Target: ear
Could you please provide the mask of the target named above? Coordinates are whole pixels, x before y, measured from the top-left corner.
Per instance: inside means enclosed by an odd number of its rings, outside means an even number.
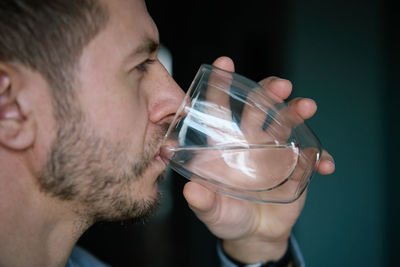
[[[23,150],[28,148],[33,145],[35,136],[33,115],[30,117],[26,109],[19,100],[24,88],[21,81],[23,73],[16,67],[0,62],[0,146],[14,150]]]

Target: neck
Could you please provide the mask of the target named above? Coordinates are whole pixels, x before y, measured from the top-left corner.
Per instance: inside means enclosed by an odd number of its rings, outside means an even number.
[[[39,266],[43,267],[50,266],[65,266],[73,247],[81,235],[90,225],[84,222],[66,203],[45,195],[40,192],[31,189],[34,184],[29,184],[32,179],[23,179],[13,174],[11,179],[5,178],[6,173],[0,171],[0,177],[6,179],[0,179],[0,266]]]

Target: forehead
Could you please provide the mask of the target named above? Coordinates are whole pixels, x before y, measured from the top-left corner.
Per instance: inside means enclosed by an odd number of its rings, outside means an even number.
[[[143,58],[134,57],[134,59],[129,58],[132,52],[143,46],[146,41],[151,40],[158,42],[158,31],[153,21],[147,11],[145,4],[143,0],[101,0],[107,9],[109,14],[109,18],[105,26],[83,50],[79,63],[77,79],[78,79],[78,90],[82,95],[82,100],[88,93],[88,98],[93,97],[93,91],[95,87],[97,94],[100,94],[100,88],[114,88],[111,83],[125,73],[133,63],[137,64],[144,60]]]
[[[107,9],[109,14],[109,18],[105,26],[84,49],[79,64],[79,78],[81,82],[99,79],[99,77],[105,74],[114,72],[122,67],[131,53],[143,45],[146,41],[151,40],[158,42],[158,33],[157,28],[147,11],[145,4],[143,0],[102,0],[104,5]]]
[[[107,7],[109,15],[109,20],[101,35],[103,35],[103,41],[108,41],[110,44],[114,43],[116,44],[115,48],[123,49],[123,45],[128,46],[127,49],[131,49],[145,40],[151,39],[152,40],[158,41],[158,31],[156,26],[147,11],[147,10],[144,0],[103,0],[104,7]]]

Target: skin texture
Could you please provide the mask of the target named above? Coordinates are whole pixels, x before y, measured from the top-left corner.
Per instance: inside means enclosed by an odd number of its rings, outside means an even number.
[[[150,215],[157,205],[158,197],[157,182],[166,167],[158,155],[162,136],[184,97],[184,93],[156,58],[157,53],[158,31],[141,0],[104,1],[111,15],[106,26],[84,49],[77,68],[74,82],[76,93],[77,111],[69,123],[61,125],[55,120],[51,106],[51,89],[43,76],[20,64],[0,62],[0,241],[0,266],[64,266],[74,245],[82,233],[95,221],[134,218],[139,219]],[[185,187],[184,194],[191,208],[215,235],[225,240],[223,246],[228,253],[239,260],[250,263],[278,259],[286,249],[288,236],[304,204],[305,194],[297,201],[289,205],[263,205],[245,202],[217,195],[198,184],[189,182]],[[272,77],[261,81],[262,85],[284,100],[292,91],[290,82]],[[306,120],[316,112],[316,104],[310,99],[295,99],[288,104]],[[317,170],[322,174],[332,173],[334,169],[333,159],[325,152]],[[232,71],[234,67],[231,59],[223,57],[215,60],[214,65]]]
[[[191,208],[202,221],[206,223],[210,231],[220,238],[224,239],[223,244],[224,250],[234,258],[240,261],[248,263],[256,263],[279,259],[283,255],[287,248],[287,242],[290,232],[300,213],[303,207],[306,196],[305,192],[298,200],[293,203],[284,205],[278,204],[262,204],[238,200],[221,195],[210,191],[198,184],[191,182],[184,187],[184,194]],[[289,96],[293,87],[290,82],[276,77],[269,77],[259,83],[265,88],[272,91],[276,96],[283,100]],[[288,103],[290,108],[297,112],[303,119],[307,119],[311,117],[315,114],[317,108],[315,102],[310,99],[296,98]],[[332,158],[325,150],[322,155],[322,160],[318,167],[318,172],[322,174],[329,174],[334,171],[334,164]],[[229,71],[234,71],[234,63],[228,58],[223,57],[215,60],[214,65]]]
[[[19,64],[1,63],[0,68],[2,80],[0,118],[1,165],[0,176],[0,240],[0,266],[63,266],[79,236],[96,220],[116,220],[149,215],[155,208],[158,197],[157,180],[165,169],[165,164],[158,156],[161,137],[183,98],[184,94],[161,64],[156,59],[157,51],[151,43],[158,43],[158,31],[147,12],[143,1],[104,1],[111,16],[106,26],[84,49],[78,64],[75,80],[76,100],[79,104],[79,116],[71,121],[70,125],[58,125],[51,108],[51,88],[41,75]],[[28,252],[22,256],[18,255],[20,250]],[[151,64],[143,64],[148,60],[156,60]]]

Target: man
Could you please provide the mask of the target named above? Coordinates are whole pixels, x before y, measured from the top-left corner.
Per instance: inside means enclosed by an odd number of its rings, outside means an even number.
[[[166,167],[159,157],[160,142],[184,95],[182,91],[156,58],[159,40],[156,26],[148,14],[143,0],[75,0],[71,1],[51,0],[3,0],[0,4],[0,243],[0,266],[60,266],[90,263],[97,262],[82,251],[71,254],[77,240],[94,222],[104,220],[142,219],[152,214],[158,203],[157,179]],[[237,261],[250,264],[280,260],[287,250],[290,231],[302,208],[305,196],[291,205],[260,205],[218,195],[195,183],[188,183],[184,190],[185,197],[196,214],[218,238],[223,239],[221,253],[223,258],[228,256]],[[291,93],[291,82],[275,78],[262,80],[262,85],[284,99]],[[316,104],[310,99],[295,99],[290,104],[305,120],[316,112]],[[333,173],[334,168],[331,157],[325,153],[317,171],[323,174]],[[233,62],[223,56],[214,62],[216,66],[233,71]]]

